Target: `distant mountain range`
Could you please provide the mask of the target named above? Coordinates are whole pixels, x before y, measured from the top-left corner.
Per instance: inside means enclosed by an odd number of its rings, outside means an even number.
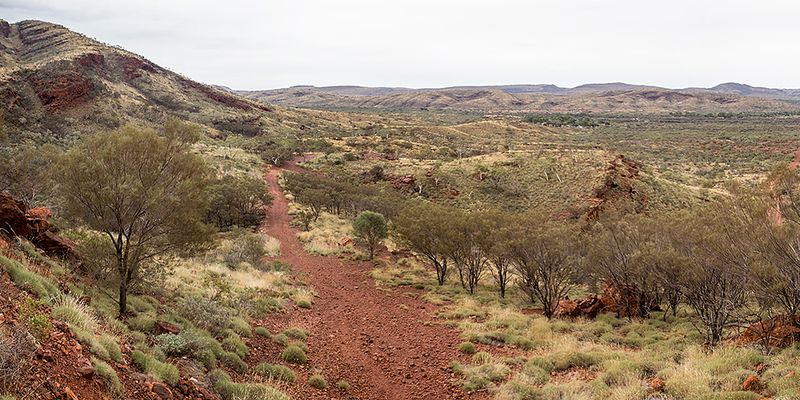
[[[485,86],[464,86],[416,89],[393,87],[331,86],[327,87],[298,86],[282,89],[255,91],[234,91],[238,94],[269,103],[291,106],[319,108],[351,108],[380,109],[443,109],[485,111],[518,111],[588,113],[652,113],[675,112],[748,112],[793,111],[800,110],[800,89],[777,89],[757,87],[735,83],[726,83],[709,88],[668,89],[660,87],[620,83],[583,84],[573,88],[564,88],[550,84],[532,84]]]

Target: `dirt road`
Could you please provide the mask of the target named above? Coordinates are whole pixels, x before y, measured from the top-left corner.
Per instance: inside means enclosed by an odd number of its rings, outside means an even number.
[[[265,176],[268,186],[275,199],[269,211],[263,232],[280,240],[282,255],[277,258],[291,263],[295,272],[319,294],[311,309],[295,309],[263,322],[273,331],[295,326],[304,328],[311,332],[308,342],[309,365],[295,368],[298,373],[298,383],[284,388],[295,399],[373,399],[377,400],[446,399],[470,399],[487,398],[486,393],[465,394],[460,386],[461,380],[448,369],[448,364],[455,359],[466,359],[456,349],[460,340],[454,328],[444,326],[435,318],[436,307],[404,292],[421,292],[414,289],[380,289],[370,277],[371,264],[341,259],[335,256],[317,256],[306,253],[289,224],[288,204],[276,180],[282,169],[273,169]],[[266,343],[257,344],[249,360],[264,359],[278,361],[280,347]],[[317,371],[327,378],[330,388],[324,391],[312,388],[305,383],[308,375]],[[346,380],[351,388],[346,391],[337,389],[335,383],[341,379]],[[283,169],[302,170],[291,163]]]

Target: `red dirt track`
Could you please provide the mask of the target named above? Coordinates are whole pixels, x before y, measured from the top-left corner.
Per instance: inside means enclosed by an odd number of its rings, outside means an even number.
[[[294,308],[283,314],[263,322],[273,332],[290,327],[302,327],[311,332],[308,342],[309,365],[294,368],[298,373],[298,384],[283,388],[295,399],[373,399],[377,400],[446,399],[470,399],[487,398],[487,393],[466,394],[461,388],[461,380],[448,369],[449,362],[463,357],[456,348],[460,340],[455,329],[441,324],[436,317],[436,306],[403,293],[414,292],[420,296],[421,291],[408,288],[387,290],[378,287],[369,275],[373,264],[352,261],[332,256],[317,256],[306,253],[289,224],[288,204],[277,182],[278,175],[284,170],[303,171],[293,162],[284,167],[270,170],[265,177],[274,200],[261,231],[280,240],[282,255],[277,258],[292,264],[294,270],[318,295],[311,309]],[[249,359],[278,359],[280,348],[263,343]],[[327,378],[329,386],[327,390],[314,389],[306,384],[308,374],[318,372]],[[348,391],[336,389],[336,382],[345,379],[351,385]]]

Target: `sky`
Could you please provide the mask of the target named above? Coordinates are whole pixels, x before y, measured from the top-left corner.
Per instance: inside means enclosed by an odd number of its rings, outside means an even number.
[[[501,84],[548,83],[571,87],[586,83],[621,82],[678,88],[708,86],[734,81],[763,87],[800,88],[800,54],[798,50],[800,2],[779,0],[607,0],[483,0],[293,0],[289,1],[211,0],[0,0],[0,18],[13,22],[32,18],[57,23],[106,43],[118,45],[198,81],[241,89],[267,89],[301,85],[346,85],[424,87]]]

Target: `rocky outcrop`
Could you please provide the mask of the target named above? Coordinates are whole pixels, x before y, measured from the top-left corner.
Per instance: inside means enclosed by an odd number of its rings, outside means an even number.
[[[48,109],[61,111],[70,109],[81,104],[87,103],[91,98],[92,93],[95,88],[94,83],[88,78],[76,72],[68,72],[57,75],[35,76],[29,78],[31,85],[42,104]]]
[[[0,233],[9,237],[21,237],[30,241],[49,256],[75,261],[80,260],[73,243],[57,234],[56,230],[48,220],[54,215],[51,210],[42,207],[29,209],[24,203],[15,199],[8,192],[0,192]]]
[[[785,315],[764,320],[753,324],[747,327],[735,340],[738,344],[745,345],[758,344],[770,347],[788,347],[800,341],[800,317],[790,317]]]
[[[654,310],[658,310],[658,303],[650,296],[641,296],[636,288],[632,287],[619,287],[608,282],[603,285],[603,291],[601,295],[591,295],[579,300],[564,299],[559,301],[553,316],[573,318],[580,317],[592,319],[602,312],[613,312],[620,316],[636,318],[640,316],[640,312],[648,312]],[[641,300],[645,304],[639,304]]]
[[[647,199],[643,195],[639,193],[636,187],[636,183],[640,178],[640,165],[635,161],[630,159],[623,155],[619,155],[610,161],[601,184],[593,190],[593,195],[590,201],[590,205],[586,213],[588,220],[595,220],[606,210],[621,202],[628,201],[631,203],[637,212],[641,211],[647,206]]]

